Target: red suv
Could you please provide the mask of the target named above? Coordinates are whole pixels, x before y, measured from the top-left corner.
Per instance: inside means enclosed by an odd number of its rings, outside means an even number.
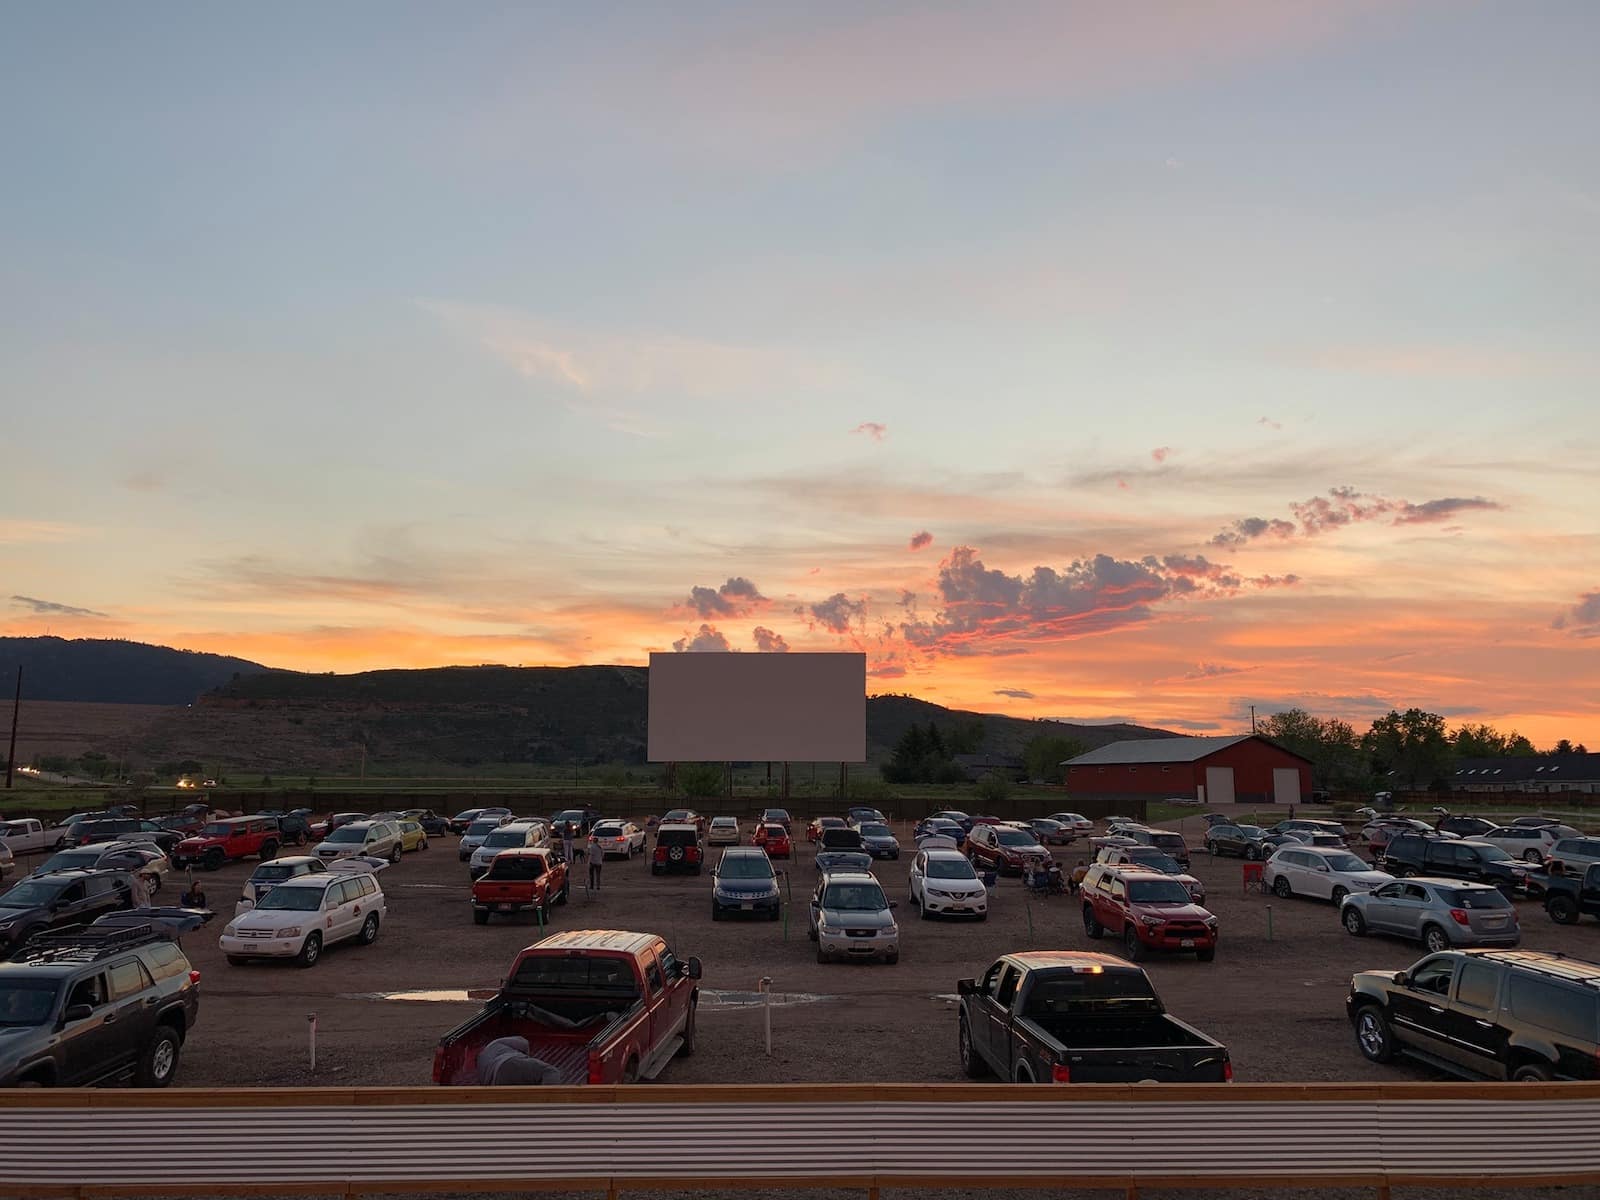
[[[264,861],[274,858],[279,848],[281,837],[276,818],[264,816],[249,816],[210,822],[195,836],[181,840],[172,853],[173,864],[180,869],[195,863],[210,871],[220,868],[225,862],[250,856],[258,856]]]
[[[700,843],[698,828],[693,824],[685,823],[664,823],[657,827],[655,844],[652,856],[651,869],[653,874],[661,874],[671,871],[688,871],[694,874],[700,874],[704,857]]]
[[[975,824],[967,837],[966,847],[968,856],[975,866],[986,866],[1001,872],[1023,873],[1029,864],[1047,866],[1054,859],[1049,850],[1040,844],[1032,833],[1010,825]]]
[[[1200,961],[1211,961],[1215,956],[1218,934],[1218,918],[1194,902],[1183,882],[1149,868],[1132,865],[1096,864],[1090,867],[1081,887],[1085,931],[1090,938],[1099,938],[1108,933],[1122,937],[1127,958],[1138,961],[1148,949],[1194,952]]]

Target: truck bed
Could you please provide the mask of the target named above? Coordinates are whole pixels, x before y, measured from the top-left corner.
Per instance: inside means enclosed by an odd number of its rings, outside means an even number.
[[[637,1002],[623,1010],[589,1001],[547,999],[549,1013],[578,1022],[575,1028],[555,1028],[529,1014],[526,1003],[492,1004],[481,1013],[443,1036],[436,1054],[435,1082],[448,1086],[478,1085],[477,1061],[480,1048],[503,1037],[521,1037],[527,1041],[530,1054],[560,1070],[563,1084],[587,1084],[590,1049],[603,1044],[613,1031],[637,1009]]]
[[[1172,1018],[1157,1013],[1125,1016],[1097,1016],[1079,1017],[1045,1016],[1024,1018],[1068,1049],[1159,1047],[1215,1047],[1212,1043],[1193,1030]]]
[[[1044,1035],[1060,1047],[1060,1060],[1069,1067],[1073,1083],[1156,1082],[1224,1082],[1228,1077],[1228,1054],[1223,1047],[1171,1016],[1156,1014],[1117,1016],[1022,1018],[1018,1024],[1032,1027],[1033,1037]]]

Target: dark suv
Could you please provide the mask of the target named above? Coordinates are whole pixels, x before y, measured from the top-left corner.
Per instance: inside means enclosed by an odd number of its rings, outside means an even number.
[[[0,895],[0,940],[9,952],[22,945],[33,935],[61,926],[92,922],[104,913],[130,908],[147,894],[147,890],[126,870],[68,869],[25,880]]]
[[[84,927],[38,936],[0,970],[0,1086],[85,1086],[130,1075],[137,1087],[164,1087],[175,1077],[181,1045],[198,1014],[198,975],[176,943],[147,924],[124,927]]]
[[[1497,846],[1482,841],[1432,838],[1417,834],[1401,834],[1391,838],[1384,849],[1379,864],[1380,868],[1398,877],[1426,875],[1432,877],[1460,879],[1491,884],[1507,894],[1526,889],[1528,882],[1528,867]]]
[[[1346,1004],[1360,1051],[1370,1060],[1382,1064],[1400,1052],[1455,1074],[1518,1081],[1600,1078],[1600,966],[1561,956],[1522,950],[1453,950],[1428,956],[1403,972],[1369,971],[1353,976]]]
[[[146,841],[155,843],[165,852],[170,853],[183,836],[179,832],[165,828],[155,822],[138,818],[115,817],[86,819],[76,822],[67,832],[65,842],[67,846],[81,846],[110,841]]]

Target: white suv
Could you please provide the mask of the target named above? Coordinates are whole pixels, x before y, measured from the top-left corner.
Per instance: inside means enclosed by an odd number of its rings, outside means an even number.
[[[954,848],[950,848],[925,847],[916,854],[910,870],[909,889],[910,903],[917,907],[924,920],[938,914],[973,916],[981,922],[987,916],[987,892],[984,884],[964,854]]]
[[[1487,842],[1526,862],[1537,864],[1542,863],[1556,843],[1565,838],[1583,837],[1579,831],[1567,825],[1529,826],[1513,826],[1499,827],[1478,836],[1472,840]]]
[[[366,946],[375,941],[386,912],[385,898],[375,874],[331,871],[295,877],[273,886],[252,909],[236,917],[224,930],[219,944],[231,964],[238,965],[253,957],[292,958],[302,967],[316,964],[325,946],[351,937]]]
[[[1328,899],[1338,906],[1349,894],[1370,892],[1393,881],[1392,874],[1374,869],[1347,849],[1296,844],[1281,846],[1264,865],[1264,880],[1281,899],[1296,895]]]
[[[509,823],[494,829],[472,853],[469,862],[469,871],[472,878],[477,879],[488,871],[494,859],[501,851],[516,848],[536,847],[544,844],[547,836],[546,825],[541,821]]]
[[[326,840],[317,845],[314,850],[316,856],[326,861],[358,855],[377,858],[386,858],[393,863],[399,863],[402,853],[402,841],[397,823],[390,821],[359,821],[346,824],[333,831]]]

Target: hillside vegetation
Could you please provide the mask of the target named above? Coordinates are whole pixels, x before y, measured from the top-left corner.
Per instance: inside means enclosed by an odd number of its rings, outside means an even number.
[[[237,675],[264,673],[271,669],[248,660],[129,641],[106,639],[66,639],[55,637],[0,638],[0,690],[9,701],[18,665],[23,668],[24,696],[30,700],[125,704],[175,705],[192,703],[204,692],[224,684]]]

